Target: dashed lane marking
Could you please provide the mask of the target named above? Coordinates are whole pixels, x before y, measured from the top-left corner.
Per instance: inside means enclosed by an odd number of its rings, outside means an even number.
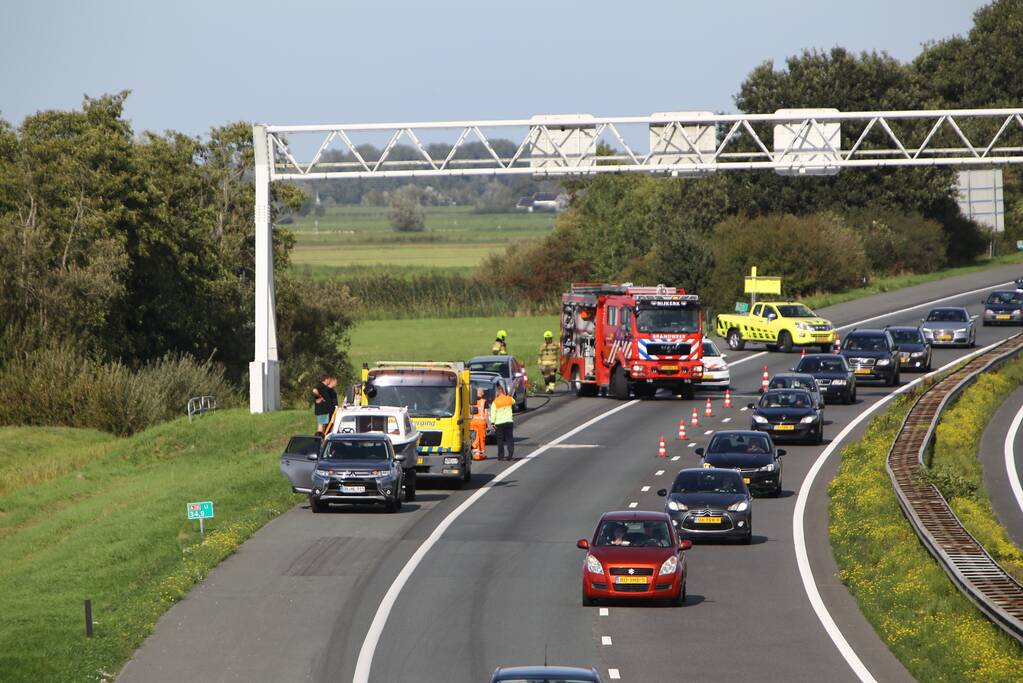
[[[612,640],[610,636],[602,636],[601,639],[601,644],[607,646],[611,646],[612,644]]]
[[[638,506],[638,502],[630,502],[628,506],[630,508],[635,508]]]
[[[709,435],[713,434],[713,430],[706,430],[704,433],[704,435]]]
[[[649,491],[651,487],[648,485],[646,485],[641,488],[641,492],[645,492]]]
[[[599,607],[599,616],[608,616],[609,614],[609,608],[605,607],[601,607],[600,609]]]
[[[664,474],[664,470],[659,470],[655,472],[655,476],[660,476]]]
[[[695,442],[692,442],[688,444],[688,448],[695,448],[696,444]]]
[[[678,461],[680,458],[680,456],[676,455],[671,458],[672,461]]]
[[[727,423],[731,421],[731,418],[729,417],[725,417],[727,418],[723,418],[722,421],[723,423]]]
[[[621,678],[620,671],[616,668],[609,668],[608,671],[609,678],[613,680],[617,680]]]

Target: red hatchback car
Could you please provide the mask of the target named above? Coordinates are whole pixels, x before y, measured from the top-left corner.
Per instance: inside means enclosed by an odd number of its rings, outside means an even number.
[[[693,547],[690,540],[679,540],[668,515],[662,512],[632,511],[606,512],[601,518],[591,540],[580,539],[576,546],[589,551],[583,563],[582,604],[590,607],[598,598],[636,598],[668,600],[679,606],[685,601],[687,573],[685,551]]]

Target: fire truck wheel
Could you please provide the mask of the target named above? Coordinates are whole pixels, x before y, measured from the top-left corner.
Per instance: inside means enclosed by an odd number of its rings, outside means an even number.
[[[571,385],[577,397],[589,397],[596,396],[598,392],[598,385],[590,383],[584,383],[581,379],[579,368],[575,367],[572,371]]]
[[[629,399],[629,384],[623,368],[619,364],[613,371],[610,384],[611,391],[615,399],[622,401]]]
[[[744,349],[745,343],[741,336],[740,332],[736,329],[731,329],[728,333],[727,338],[727,342],[730,349],[737,351],[741,351]]]
[[[695,399],[695,389],[693,385],[689,384],[686,384],[681,387],[680,393],[680,397],[684,400],[691,400]]]

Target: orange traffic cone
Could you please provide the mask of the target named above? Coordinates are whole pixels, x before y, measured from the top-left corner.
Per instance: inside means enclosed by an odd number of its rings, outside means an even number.
[[[723,406],[725,408],[733,408],[732,402],[730,396],[730,389],[726,389],[724,401]]]
[[[687,438],[686,434],[685,421],[685,417],[683,416],[680,421],[678,433],[678,440],[684,440]]]
[[[711,399],[707,397],[706,401],[706,405],[704,413],[704,417],[713,417],[713,413]]]
[[[838,354],[841,348],[841,344],[840,335],[836,332],[835,336],[834,349],[834,353]]]
[[[695,406],[692,410],[692,413],[690,423],[693,427],[699,426],[698,412]]]
[[[667,457],[667,454],[665,442],[663,435],[660,438],[658,452],[658,457]]]
[[[806,353],[806,352],[805,348],[802,348],[800,354],[800,358],[801,358],[805,357]]]
[[[764,366],[763,371],[761,386],[761,393],[766,392],[768,388],[769,382],[769,375],[768,366]]]

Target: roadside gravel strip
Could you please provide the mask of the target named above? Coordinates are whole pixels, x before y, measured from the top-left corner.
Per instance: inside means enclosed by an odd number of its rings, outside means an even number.
[[[676,471],[700,462],[694,451],[714,429],[749,427],[748,412],[740,408],[756,397],[763,365],[773,373],[792,367],[795,356],[755,351],[732,353],[734,409],[722,409],[719,393],[704,393],[697,403],[666,399],[618,404],[605,399],[555,398],[548,407],[517,419],[518,451],[531,454],[519,463],[477,462],[473,486],[463,491],[422,490],[419,499],[394,516],[365,508],[312,516],[304,503],[267,525],[166,615],[121,675],[124,681],[251,680],[485,681],[495,666],[541,662],[546,648],[551,662],[598,667],[606,679],[639,681],[716,680],[854,680],[858,678],[822,626],[796,562],[796,505],[800,502],[805,558],[822,605],[864,667],[877,680],[910,680],[907,673],[879,640],[837,578],[828,538],[827,487],[839,459],[822,455],[824,446],[787,445],[783,497],[755,502],[753,546],[699,545],[690,552],[689,603],[674,609],[622,604],[585,608],[579,604],[581,555],[573,541],[590,534],[600,512],[613,509],[662,509],[656,490],[669,484]],[[917,321],[923,313],[913,308],[938,298],[979,309],[977,292],[1011,281],[1019,272],[1013,265],[851,302],[821,312],[841,326],[883,315],[867,325]],[[864,385],[857,406],[828,406],[825,438],[854,437],[864,424],[847,425],[891,392],[886,388]],[[679,419],[697,405],[702,421],[686,443],[674,439]],[[1014,331],[984,327],[977,335],[981,347]],[[935,366],[965,355],[963,350],[935,351]],[[666,435],[670,458],[656,458],[658,437]],[[714,418],[701,416],[705,396],[714,398]],[[812,466],[815,477],[803,486]]]

